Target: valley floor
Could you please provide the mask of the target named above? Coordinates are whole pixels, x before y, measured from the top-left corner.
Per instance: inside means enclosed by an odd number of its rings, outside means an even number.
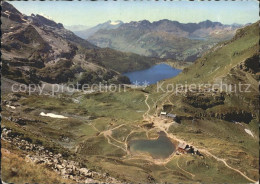
[[[8,105],[3,105],[3,116],[2,127],[13,132],[7,135],[12,139],[26,140],[35,145],[40,145],[54,154],[61,154],[64,160],[72,160],[78,163],[79,171],[74,173],[64,167],[48,166],[48,160],[44,159],[40,163],[38,156],[35,156],[35,151],[20,147],[29,158],[37,158],[34,164],[54,170],[62,177],[81,182],[83,177],[79,169],[87,168],[87,176],[89,180],[99,182],[112,180],[116,182],[170,182],[218,182],[223,183],[236,182],[245,183],[258,181],[258,157],[256,149],[258,141],[257,136],[253,137],[242,131],[246,128],[250,129],[250,125],[244,124],[240,125],[214,119],[210,120],[198,120],[194,123],[189,120],[185,120],[180,124],[158,116],[164,104],[172,104],[172,94],[165,94],[159,97],[145,93],[141,90],[130,89],[126,93],[109,93],[83,94],[79,93],[69,96],[61,94],[57,97],[20,94],[5,94],[3,103]],[[165,159],[154,159],[148,154],[143,153],[137,154],[131,153],[128,148],[129,141],[137,139],[157,139],[159,130],[165,132],[176,146],[180,143],[191,145],[199,150],[203,156],[188,154],[178,154],[174,153]],[[63,119],[52,117],[40,116],[41,112],[61,115],[68,118]],[[225,128],[220,135],[213,131],[217,123]],[[11,151],[18,145],[8,146],[4,142],[3,149]],[[14,181],[12,176],[3,174],[4,181]],[[230,134],[230,129],[243,135]],[[153,123],[151,127],[145,125]],[[8,169],[3,171],[8,173]],[[137,173],[140,177],[136,178]]]

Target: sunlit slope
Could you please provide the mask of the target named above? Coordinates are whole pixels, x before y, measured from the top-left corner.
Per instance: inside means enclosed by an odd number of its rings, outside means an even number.
[[[258,51],[259,29],[258,27],[259,21],[238,31],[232,40],[219,44],[199,59],[192,65],[186,69],[184,69],[182,73],[175,77],[161,82],[157,85],[151,86],[146,90],[151,92],[153,98],[160,99],[157,104],[160,106],[168,107],[168,111],[186,117],[193,118],[212,117],[228,121],[236,121],[249,122],[257,117],[258,117],[258,96],[259,60]],[[196,93],[189,92],[189,87],[191,83],[197,91]],[[188,86],[186,92],[184,86]],[[168,102],[173,101],[173,105]],[[241,83],[241,89],[238,88]],[[212,85],[210,88],[208,84]]]
[[[192,83],[203,83],[207,82],[212,83],[219,81],[220,78],[224,78],[228,76],[234,67],[245,62],[249,58],[254,57],[252,56],[258,55],[259,27],[258,28],[259,22],[258,22],[244,28],[238,30],[234,38],[229,41],[221,43],[217,45],[206,53],[204,56],[199,59],[191,66],[183,71],[181,74],[174,78],[165,81],[165,84],[174,83],[185,83],[183,82]],[[250,68],[256,69],[257,65]],[[237,81],[231,81],[234,82],[239,82]],[[256,63],[257,62],[251,61],[252,62]]]

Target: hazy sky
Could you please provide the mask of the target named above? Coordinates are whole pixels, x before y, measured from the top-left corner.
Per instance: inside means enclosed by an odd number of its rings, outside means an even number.
[[[204,21],[205,20],[218,21],[225,24],[230,24],[237,23],[242,24],[255,22],[260,19],[258,14],[259,8],[258,1],[254,0],[244,1],[219,1],[221,2],[213,1],[197,1],[193,2],[189,1],[153,1],[155,0],[147,1],[113,1],[108,1],[23,1],[11,2],[18,10],[27,15],[32,14],[30,13],[47,15],[57,22],[67,25],[84,25],[91,26],[111,20],[113,21],[118,20],[125,22],[144,20],[155,21],[163,19],[175,20],[183,23]]]

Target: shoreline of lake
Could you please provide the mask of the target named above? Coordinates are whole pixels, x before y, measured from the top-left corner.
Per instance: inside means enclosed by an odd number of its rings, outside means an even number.
[[[134,139],[128,142],[128,149],[131,154],[140,156],[142,155],[146,156],[148,155],[153,159],[159,160],[163,160],[167,159],[173,155],[176,151],[178,146],[178,142],[167,136],[167,134],[165,132],[161,131],[162,132],[158,132],[158,137],[149,139]],[[168,146],[172,145],[171,146],[171,147]],[[163,151],[165,152],[160,152]]]
[[[146,85],[155,84],[159,81],[171,78],[176,76],[183,71],[175,68],[174,68],[168,64],[164,63],[160,63],[149,68],[148,69],[131,72],[123,73],[123,75],[128,77],[130,80],[131,84],[140,85]]]

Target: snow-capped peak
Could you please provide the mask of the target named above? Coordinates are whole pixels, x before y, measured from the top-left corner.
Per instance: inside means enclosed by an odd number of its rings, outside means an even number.
[[[121,23],[118,21],[113,21],[109,23],[112,25],[117,25]]]

